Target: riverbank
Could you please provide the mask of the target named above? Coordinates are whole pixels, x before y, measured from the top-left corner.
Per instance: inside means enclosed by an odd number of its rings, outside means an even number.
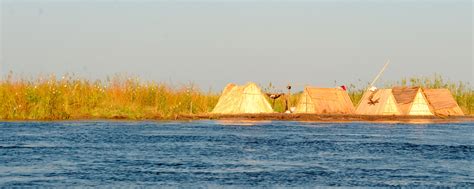
[[[297,121],[320,122],[365,122],[388,123],[451,123],[474,122],[474,116],[457,116],[447,117],[425,116],[382,116],[360,115],[328,115],[306,114],[292,114],[274,113],[272,114],[247,114],[225,115],[208,114],[192,115],[180,115],[176,117],[176,120],[222,120],[227,121],[227,120],[250,121]]]
[[[89,116],[85,117],[79,117],[72,119],[63,120],[45,119],[26,119],[4,120],[0,120],[0,121],[11,122],[19,121],[22,122],[47,121],[58,122],[67,121],[95,121],[99,120],[112,121],[172,121],[195,121],[208,120],[228,122],[253,122],[276,121],[316,122],[325,123],[346,123],[359,122],[382,123],[412,123],[416,124],[431,123],[463,123],[474,122],[474,116],[455,116],[447,117],[425,116],[382,116],[360,115],[329,115],[307,114],[294,114],[273,113],[269,114],[235,114],[231,115],[211,114],[180,114],[173,117],[164,117],[159,115],[141,118],[142,119],[129,118],[124,116],[106,117],[93,117]]]

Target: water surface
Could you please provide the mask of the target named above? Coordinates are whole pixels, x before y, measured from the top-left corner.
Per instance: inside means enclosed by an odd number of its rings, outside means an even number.
[[[423,186],[474,187],[474,123],[413,125],[396,124],[342,123],[332,124],[289,122],[213,122],[209,121],[189,122],[105,122],[8,122],[0,123],[0,186],[80,186],[103,187],[152,186],[193,188],[198,187],[280,187],[349,186],[374,187],[401,186]]]

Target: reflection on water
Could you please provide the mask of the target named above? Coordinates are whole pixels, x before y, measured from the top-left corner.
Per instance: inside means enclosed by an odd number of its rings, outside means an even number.
[[[0,123],[0,186],[87,187],[118,187],[137,186],[194,188],[199,187],[224,187],[228,186],[241,187],[312,187],[316,186],[367,187],[416,186],[435,187],[439,186],[454,187],[474,187],[474,180],[474,125],[470,123],[444,124],[399,124],[338,123],[235,121],[200,121],[198,122],[50,122],[24,123],[18,122]]]
[[[245,120],[217,120],[216,123],[220,125],[240,126],[253,126],[266,124],[270,124],[272,122],[270,121],[263,121]]]

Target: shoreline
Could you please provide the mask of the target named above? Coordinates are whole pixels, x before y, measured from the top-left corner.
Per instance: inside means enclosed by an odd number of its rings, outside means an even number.
[[[331,123],[347,123],[356,122],[379,123],[411,123],[415,124],[444,123],[465,123],[474,122],[474,115],[464,116],[437,117],[435,116],[394,116],[390,115],[386,116],[374,115],[347,115],[297,114],[272,113],[268,114],[189,114],[182,114],[174,116],[174,118],[166,118],[158,116],[154,117],[136,119],[119,116],[116,116],[111,118],[103,117],[87,117],[67,119],[22,119],[0,120],[2,122],[62,122],[85,121],[124,121],[128,122],[155,121],[202,121],[206,120],[213,121],[269,121],[287,121],[308,122]]]
[[[372,123],[463,123],[474,122],[474,116],[453,116],[447,117],[425,116],[396,116],[388,115],[390,116],[368,115],[337,115],[305,114],[295,114],[274,113],[270,114],[244,114],[224,115],[212,114],[190,115],[182,115],[179,119],[198,120],[223,120],[262,121],[297,121],[310,122],[333,123],[367,122]]]

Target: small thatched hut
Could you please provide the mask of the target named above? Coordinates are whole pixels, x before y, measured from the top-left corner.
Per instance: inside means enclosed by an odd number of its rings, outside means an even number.
[[[397,104],[394,96],[391,89],[380,89],[375,91],[367,91],[363,96],[356,110],[356,114],[365,115],[400,115],[402,114]]]
[[[326,114],[353,114],[355,111],[353,104],[347,92],[341,89],[333,88],[322,88],[306,87],[303,92],[300,98],[296,107],[295,113],[303,113]]]
[[[464,114],[463,112],[453,97],[452,93],[447,89],[423,89],[423,91],[427,99],[427,100],[431,107],[433,113],[438,116],[463,116]]]
[[[428,102],[421,88],[419,87],[394,87],[393,89],[392,87],[392,92],[399,107],[403,115],[434,115],[431,110]]]
[[[223,91],[221,96],[217,104],[211,113],[218,114],[237,114],[260,113],[272,113],[274,112],[271,106],[267,100],[259,87],[254,83],[249,83],[243,86],[238,86],[234,84],[228,84]]]

